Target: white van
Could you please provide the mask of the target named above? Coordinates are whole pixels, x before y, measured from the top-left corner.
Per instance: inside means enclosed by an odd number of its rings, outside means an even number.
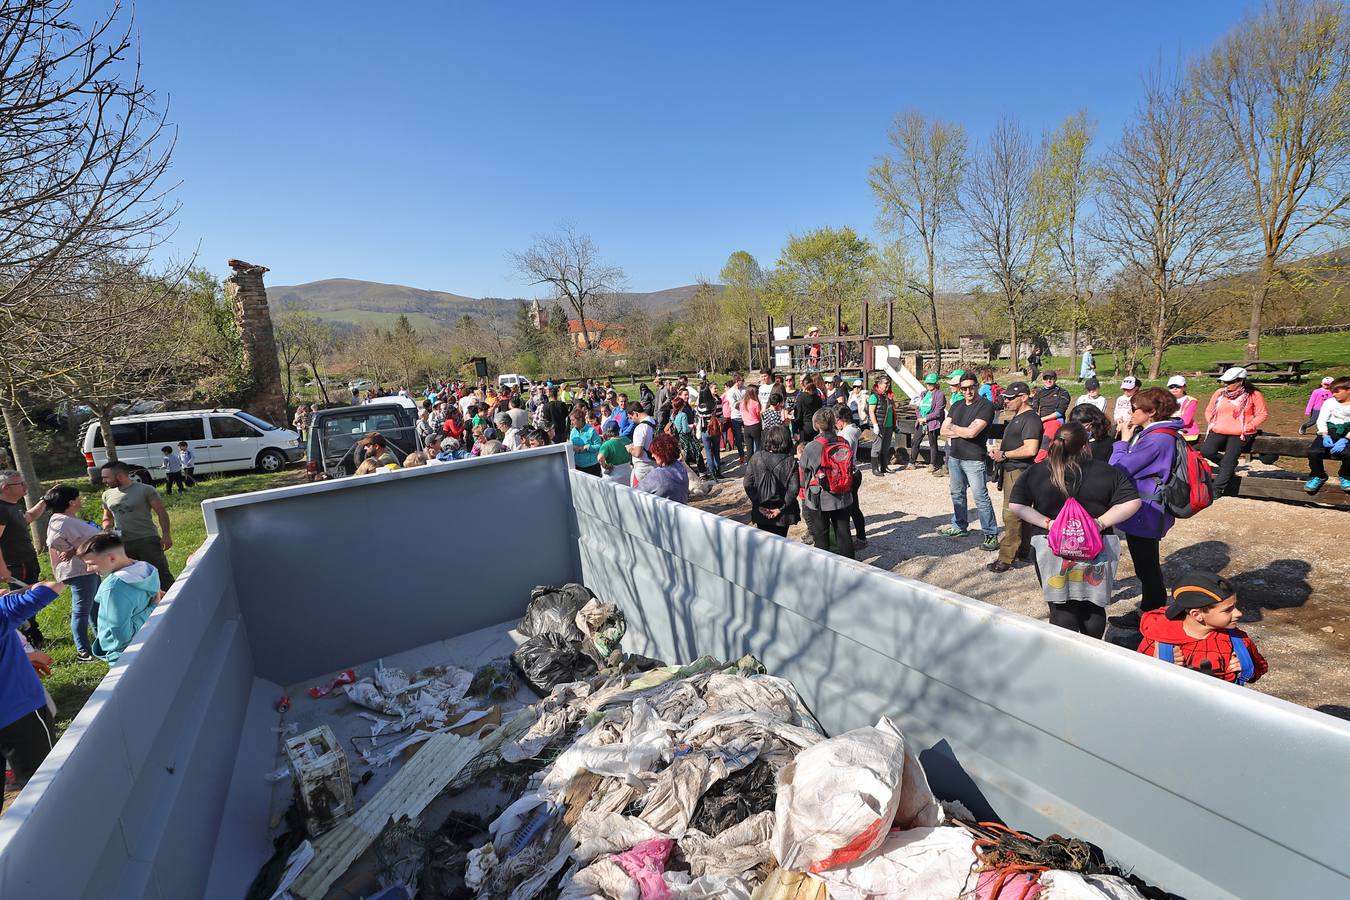
[[[131,467],[132,477],[148,483],[165,479],[161,447],[172,446],[176,454],[179,441],[186,441],[195,459],[194,474],[247,471],[274,472],[301,458],[304,451],[297,432],[279,427],[238,409],[211,409],[117,417],[112,420],[112,432],[119,460]],[[82,426],[81,446],[91,483],[101,483],[101,466],[109,460],[103,436],[96,419]]]
[[[523,392],[527,392],[531,387],[533,383],[529,379],[522,375],[516,374],[504,374],[498,376],[497,382],[500,388],[512,388],[517,389]]]

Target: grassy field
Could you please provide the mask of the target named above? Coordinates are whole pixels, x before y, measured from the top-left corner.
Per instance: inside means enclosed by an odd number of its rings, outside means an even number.
[[[77,663],[70,628],[70,595],[67,591],[39,614],[38,619],[47,641],[46,651],[54,660],[51,675],[43,681],[58,706],[58,729],[63,732],[108,670],[103,662]],[[200,505],[203,500],[275,487],[294,482],[301,477],[301,470],[292,468],[273,475],[253,474],[231,477],[207,477],[188,493],[164,497],[170,516],[174,546],[166,553],[172,572],[180,573],[189,555],[204,542],[206,535]],[[87,478],[71,479],[64,482],[80,488],[83,493],[82,516],[98,524],[101,518],[101,489],[90,485]],[[50,577],[50,560],[46,554],[40,554],[44,579]],[[44,488],[49,488],[60,482],[44,482]]]

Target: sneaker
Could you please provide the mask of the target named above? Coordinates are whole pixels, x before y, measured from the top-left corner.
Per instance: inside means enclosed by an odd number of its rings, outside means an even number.
[[[1311,494],[1316,493],[1326,482],[1328,478],[1315,476],[1309,478],[1304,485],[1304,490]],[[1342,490],[1346,489],[1346,484],[1350,479],[1341,479],[1342,485]]]
[[[950,537],[959,537],[967,535],[969,532],[959,528],[952,524],[948,524],[936,529],[939,534]]]
[[[1339,480],[1340,487],[1342,491],[1346,492],[1350,492],[1350,477],[1341,477]]]
[[[933,477],[937,477],[941,478],[946,476],[946,472],[944,468],[935,468],[932,472]]]
[[[980,545],[981,549],[987,551],[999,551],[999,539],[998,535],[986,535],[983,539]]]
[[[95,662],[96,658],[88,651],[78,651],[73,659],[78,663],[88,663]]]
[[[1001,560],[996,560],[996,561],[987,565],[986,568],[991,572],[998,574],[1012,570],[1014,566]]]

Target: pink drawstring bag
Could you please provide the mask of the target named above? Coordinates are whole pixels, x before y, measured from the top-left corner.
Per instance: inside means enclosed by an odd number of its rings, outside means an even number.
[[[1049,528],[1048,541],[1051,551],[1060,558],[1084,562],[1094,560],[1102,551],[1104,545],[1098,528],[1094,519],[1075,498],[1069,497]]]

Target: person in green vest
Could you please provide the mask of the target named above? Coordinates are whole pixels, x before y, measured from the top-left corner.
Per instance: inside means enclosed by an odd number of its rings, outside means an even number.
[[[938,438],[942,422],[945,418],[947,405],[946,397],[938,387],[939,377],[937,373],[931,372],[924,376],[924,392],[911,403],[916,409],[917,426],[916,431],[916,445],[914,449],[915,462],[917,463],[919,446],[926,436],[928,446],[929,464],[935,474],[940,474],[940,464],[938,454]]]
[[[872,472],[879,476],[887,474],[887,461],[890,453],[895,427],[895,401],[887,375],[879,375],[875,381],[872,389],[867,398],[867,416],[874,434],[874,439],[871,454]]]

